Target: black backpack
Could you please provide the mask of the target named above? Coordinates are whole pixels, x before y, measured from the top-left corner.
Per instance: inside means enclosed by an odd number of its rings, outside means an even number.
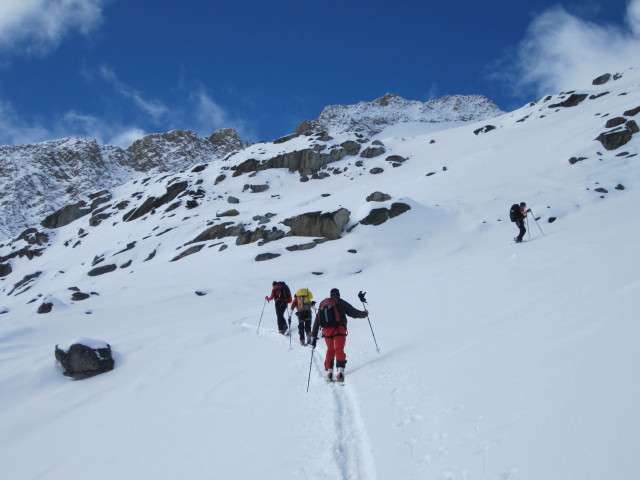
[[[513,204],[510,209],[510,219],[512,222],[516,222],[516,221],[521,219],[522,216],[520,212],[520,205],[518,204]]]
[[[336,327],[343,324],[338,307],[339,299],[334,297],[324,299],[320,304],[317,315],[319,323],[322,328],[331,327]]]
[[[284,281],[280,281],[282,282],[278,282],[279,288],[276,294],[276,299],[279,300],[284,300],[288,302],[290,297],[290,290],[289,288]]]

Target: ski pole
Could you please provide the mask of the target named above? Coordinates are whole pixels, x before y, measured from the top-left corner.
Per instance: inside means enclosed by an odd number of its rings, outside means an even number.
[[[534,212],[531,212],[534,219],[534,220],[538,226],[538,227],[540,230],[543,236],[544,236],[544,234],[534,214],[532,213]]]
[[[311,350],[311,355],[309,371],[308,377],[307,390],[307,394],[309,390],[310,378],[312,366],[313,357],[313,353],[315,349],[315,345],[314,345]]]
[[[528,216],[526,216],[526,220],[527,228],[528,239],[530,240],[530,232],[528,220]]]
[[[377,343],[370,319],[368,313],[367,314],[367,319],[371,330],[375,345],[376,345],[376,349],[379,354],[380,350]],[[366,307],[365,304],[367,303],[366,300],[365,296],[366,292],[364,292],[360,291],[358,295],[358,296],[361,301],[363,305],[363,307],[366,311]]]
[[[292,348],[291,339],[291,316],[289,316],[288,319],[289,336],[290,342],[290,346],[289,350],[293,349]]]
[[[256,333],[258,334],[262,318],[267,301],[265,297],[265,302],[264,302],[262,311],[259,322],[258,327]]]

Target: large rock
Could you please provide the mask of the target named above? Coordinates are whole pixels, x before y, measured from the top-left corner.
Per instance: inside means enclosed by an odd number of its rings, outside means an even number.
[[[630,141],[633,135],[633,131],[625,126],[625,127],[611,131],[600,134],[596,139],[601,142],[605,149],[610,150],[614,150],[624,145]]]
[[[60,363],[64,369],[64,375],[72,377],[75,379],[82,379],[90,377],[112,370],[115,367],[110,345],[106,342],[85,338],[76,341],[68,347],[55,346],[55,357]]]
[[[313,212],[302,214],[285,220],[281,223],[291,228],[290,234],[294,236],[299,236],[322,237],[332,240],[340,238],[344,226],[348,223],[351,212],[343,207],[338,210],[330,213]]]
[[[46,228],[56,229],[66,225],[90,213],[92,209],[83,201],[76,202],[77,203],[63,207],[45,218],[41,223],[42,226]]]

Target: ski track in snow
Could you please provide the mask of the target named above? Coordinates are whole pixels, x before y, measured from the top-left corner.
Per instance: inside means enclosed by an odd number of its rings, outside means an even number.
[[[357,398],[353,389],[350,385],[341,386],[336,384],[326,385],[333,390],[335,437],[332,448],[332,454],[340,476],[340,480],[373,480],[377,477],[374,458],[367,432],[358,405]],[[316,367],[316,371],[320,377],[324,377],[324,352],[314,351],[314,363]]]
[[[332,390],[334,429],[335,438],[331,445],[331,455],[335,464],[335,470],[339,475],[338,480],[375,480],[377,477],[374,457],[364,421],[361,416],[356,395],[351,385],[345,385],[330,384],[325,387]],[[324,366],[325,352],[315,349],[313,353],[313,365],[316,376],[323,380],[325,375]],[[233,322],[233,324],[249,331],[267,332],[273,335],[278,335],[277,330],[261,326],[258,330],[256,325],[247,322],[251,316]],[[308,391],[309,395],[314,395],[313,384]],[[315,383],[315,388],[322,388],[321,382]]]

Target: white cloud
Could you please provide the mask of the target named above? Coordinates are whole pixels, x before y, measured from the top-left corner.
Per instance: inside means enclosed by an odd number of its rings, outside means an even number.
[[[198,124],[196,129],[200,135],[207,135],[220,128],[234,128],[240,137],[244,139],[251,138],[255,135],[248,131],[246,123],[242,120],[231,118],[230,114],[222,107],[212,99],[210,95],[201,87],[191,96],[195,103],[195,111]]]
[[[0,100],[0,145],[21,145],[74,136],[92,138],[101,144],[118,146],[124,148],[128,147],[136,140],[147,134],[144,130],[135,126],[123,125],[117,122],[103,120],[95,116],[83,114],[74,111],[70,111],[55,119],[49,127],[38,123],[30,123],[22,118],[10,103]]]
[[[605,73],[625,70],[630,67],[640,67],[640,0],[631,0],[628,5],[625,24],[617,26],[601,25],[576,17],[560,7],[551,8],[536,18],[529,27],[526,37],[519,46],[516,63],[516,67],[512,73],[515,86],[523,92],[535,91],[536,95],[540,95],[589,86],[593,78]]]
[[[72,31],[78,31],[86,35],[95,28],[102,20],[102,4],[105,0],[0,0],[0,51],[11,52],[45,53],[56,48],[63,38]]]
[[[106,66],[100,67],[100,74],[115,90],[118,94],[127,99],[132,101],[134,105],[148,115],[154,120],[158,120],[165,116],[169,111],[166,105],[158,99],[145,99],[140,92],[120,81],[112,70]]]
[[[42,141],[50,138],[48,130],[44,127],[39,125],[31,125],[23,121],[10,103],[0,99],[0,145],[17,145],[26,143]]]

